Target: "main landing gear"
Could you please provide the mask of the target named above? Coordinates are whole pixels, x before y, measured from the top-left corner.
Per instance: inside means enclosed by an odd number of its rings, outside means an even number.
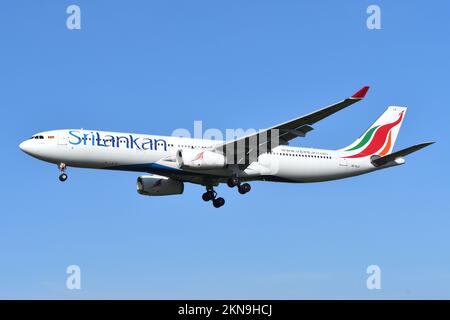
[[[251,189],[251,188],[250,184],[246,183],[241,184],[240,180],[236,177],[230,177],[227,181],[227,185],[231,188],[238,186],[238,191],[240,194],[244,194],[248,193]]]
[[[214,189],[213,187],[207,186],[206,191],[202,196],[203,201],[212,201],[215,208],[219,208],[225,204],[225,199],[221,197],[217,197],[217,193]],[[251,187],[248,183],[242,183],[241,185],[241,181],[236,177],[232,177],[227,180],[227,185],[231,188],[237,187],[240,194],[245,194],[250,191]]]
[[[68,176],[65,172],[66,168],[66,164],[64,163],[60,163],[59,166],[58,166],[61,173],[59,176],[59,180],[62,182],[66,181],[68,177]]]
[[[203,192],[202,199],[206,202],[212,200],[214,208],[218,208],[224,205],[225,203],[225,202],[224,198],[220,197],[217,197],[217,192],[211,187],[207,187],[207,190],[204,194]]]
[[[215,208],[219,208],[225,204],[225,200],[221,197],[217,197],[217,193],[212,186],[207,186],[206,188],[206,192],[202,194],[202,198],[205,202],[213,200],[212,201]],[[227,181],[227,185],[232,188],[237,186],[239,194],[244,194],[248,193],[251,189],[251,188],[250,184],[246,183],[241,184],[241,182],[239,178],[235,177],[230,177]]]

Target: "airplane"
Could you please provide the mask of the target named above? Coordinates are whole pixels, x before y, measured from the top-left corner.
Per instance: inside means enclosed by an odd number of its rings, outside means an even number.
[[[396,152],[392,151],[407,109],[401,106],[390,106],[361,136],[348,146],[337,150],[327,150],[289,146],[289,140],[304,136],[313,129],[313,124],[363,99],[370,87],[365,86],[350,97],[336,103],[278,125],[228,141],[196,139],[182,137],[113,132],[79,129],[66,129],[41,132],[20,143],[19,148],[27,154],[40,160],[57,164],[60,172],[59,181],[67,181],[66,168],[74,167],[131,171],[148,173],[137,178],[137,192],[142,195],[153,196],[175,195],[183,193],[185,181],[203,186],[207,189],[201,196],[205,202],[211,201],[216,208],[223,206],[225,201],[213,188],[224,182],[231,188],[236,187],[240,194],[246,194],[252,189],[248,182],[257,181],[303,183],[327,181],[351,177],[404,164],[404,157],[433,143],[429,142],[418,144]]]

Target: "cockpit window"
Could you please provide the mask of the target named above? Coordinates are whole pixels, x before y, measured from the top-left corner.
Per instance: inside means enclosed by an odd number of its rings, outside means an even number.
[[[40,135],[39,136],[35,135],[37,136],[32,136],[31,139],[44,139],[44,136]]]

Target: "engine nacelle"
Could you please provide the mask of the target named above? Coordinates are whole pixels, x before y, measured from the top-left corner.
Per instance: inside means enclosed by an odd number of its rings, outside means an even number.
[[[173,179],[161,176],[153,175],[151,176],[141,176],[137,178],[137,192],[142,195],[155,196],[182,194],[184,190],[184,183]]]
[[[177,166],[182,169],[217,169],[224,168],[226,164],[225,157],[221,154],[210,151],[200,150],[188,150],[178,150],[176,156]]]

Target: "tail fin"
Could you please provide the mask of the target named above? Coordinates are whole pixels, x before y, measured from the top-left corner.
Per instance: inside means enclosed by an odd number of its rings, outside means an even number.
[[[373,155],[384,156],[391,153],[397,137],[407,109],[406,107],[394,106],[390,106],[370,127],[363,135],[347,147],[339,150],[346,154],[345,158],[359,158]]]

